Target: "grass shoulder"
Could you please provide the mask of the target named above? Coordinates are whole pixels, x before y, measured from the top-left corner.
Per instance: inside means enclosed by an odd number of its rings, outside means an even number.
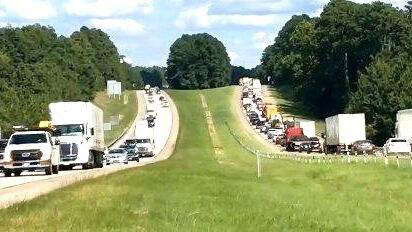
[[[110,98],[105,92],[98,92],[93,102],[102,109],[104,113],[104,122],[111,122],[112,118],[119,118],[118,125],[112,125],[112,130],[108,131],[105,131],[105,144],[108,145],[112,144],[115,140],[121,136],[124,131],[131,126],[137,114],[138,108],[137,106],[136,91],[132,90],[124,91],[120,98],[119,97],[115,98],[114,97]]]

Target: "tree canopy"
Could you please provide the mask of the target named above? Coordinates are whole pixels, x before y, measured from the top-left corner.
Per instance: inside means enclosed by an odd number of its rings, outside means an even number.
[[[138,80],[130,65],[121,61],[121,56],[107,34],[100,30],[83,27],[68,38],[61,36],[57,36],[53,28],[36,24],[19,28],[8,27],[0,28],[0,127],[4,130],[10,130],[11,126],[21,124],[29,126],[36,125],[39,121],[48,119],[48,104],[53,101],[65,100],[70,101],[83,100],[87,101],[93,99],[96,92],[105,89],[106,81],[110,79],[121,81],[126,88],[131,88],[134,83],[137,88]]]
[[[170,53],[167,62],[167,68],[166,72],[167,80],[171,87],[181,89],[202,89],[220,87],[228,85],[230,82],[230,69],[231,71],[230,61],[226,49],[222,43],[211,35],[204,33],[205,34],[184,35],[173,43],[170,49]]]

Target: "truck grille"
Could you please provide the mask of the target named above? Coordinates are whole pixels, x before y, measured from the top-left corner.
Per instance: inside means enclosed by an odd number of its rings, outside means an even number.
[[[78,145],[75,143],[63,143],[61,144],[60,145],[61,157],[61,161],[73,161],[77,159],[78,151]]]
[[[40,160],[42,156],[42,152],[39,150],[13,150],[15,151],[11,151],[11,159],[14,161],[27,161],[36,160]]]

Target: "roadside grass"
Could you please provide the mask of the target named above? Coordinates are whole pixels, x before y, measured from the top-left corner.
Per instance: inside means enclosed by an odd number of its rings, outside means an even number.
[[[0,230],[5,231],[286,231],[410,231],[412,227],[409,221],[412,215],[410,197],[412,193],[412,170],[408,168],[397,169],[392,166],[386,168],[382,165],[346,164],[339,163],[329,164],[306,164],[283,160],[263,160],[263,177],[256,179],[256,158],[239,146],[229,132],[226,123],[237,133],[241,133],[240,124],[229,104],[233,93],[232,87],[218,89],[202,91],[208,103],[224,153],[218,159],[224,161],[219,163],[214,153],[198,91],[169,91],[179,110],[180,122],[180,131],[174,155],[169,160],[141,168],[123,171],[99,178],[78,183],[32,200],[0,211]]]
[[[112,125],[112,130],[108,131],[105,131],[105,144],[109,145],[115,141],[133,122],[137,114],[137,109],[138,111],[136,96],[136,91],[132,90],[130,91],[126,91],[122,94],[121,98],[109,98],[106,92],[98,92],[93,102],[102,109],[104,113],[104,122],[107,123],[111,121],[111,117],[114,116],[122,115],[123,118],[119,121],[119,125]],[[125,102],[125,98],[127,99]]]
[[[324,119],[320,119],[313,115],[308,107],[303,104],[305,103],[299,102],[294,100],[292,87],[286,85],[282,86],[274,87],[269,87],[269,91],[274,98],[275,98],[277,103],[285,114],[296,117],[309,120],[315,120],[316,134],[318,136],[320,136],[322,132],[325,132],[326,126]]]

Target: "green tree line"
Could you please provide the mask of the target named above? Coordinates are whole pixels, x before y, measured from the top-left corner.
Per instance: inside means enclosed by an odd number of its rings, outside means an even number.
[[[20,28],[8,27],[0,28],[0,127],[5,131],[10,131],[12,125],[21,125],[34,126],[41,120],[48,119],[48,103],[55,101],[87,101],[93,99],[96,92],[105,89],[107,80],[117,80],[122,82],[126,89],[142,87],[142,81],[138,79],[139,73],[128,64],[122,61],[122,57],[108,35],[101,30],[84,27],[70,35],[70,37],[58,36],[53,28],[36,24]]]
[[[380,2],[375,2],[371,4],[358,4],[345,0],[332,0],[325,7],[320,17],[312,18],[306,15],[297,15],[292,17],[280,31],[273,44],[267,47],[262,56],[262,65],[266,76],[270,76],[275,85],[287,84],[293,86],[294,96],[305,103],[320,117],[324,117],[345,112],[351,113],[362,112],[366,114],[368,136],[380,145],[389,137],[393,135],[397,110],[412,108],[412,1],[409,1],[404,9],[395,8],[391,5]]]

